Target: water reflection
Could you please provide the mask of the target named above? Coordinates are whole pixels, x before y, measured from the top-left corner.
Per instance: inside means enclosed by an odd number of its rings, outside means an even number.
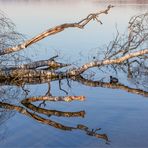
[[[119,133],[116,132],[116,127],[118,128],[120,133],[124,134],[125,131],[125,137],[129,134],[129,143],[133,145],[132,140],[133,138],[141,144],[142,139],[136,139],[136,134],[131,136],[128,130],[130,126],[126,126],[126,124],[132,122],[130,121],[136,119],[140,116],[143,117],[142,124],[138,126],[141,127],[145,130],[142,125],[147,122],[147,115],[138,113],[135,117],[133,111],[131,115],[128,120],[126,114],[126,120],[123,121],[123,115],[130,112],[126,112],[127,105],[124,111],[121,105],[124,102],[121,102],[117,105],[121,106],[121,111],[119,108],[115,110],[110,110],[112,104],[110,101],[109,108],[109,114],[113,115],[113,119],[107,119],[104,112],[99,115],[104,117],[98,119],[100,124],[103,120],[107,120],[100,126],[103,130],[107,128],[104,126],[106,121],[109,129],[114,129],[110,132],[108,129],[107,134],[102,134],[102,130],[98,129],[89,129],[94,126],[87,125],[93,122],[93,120],[89,120],[85,117],[91,112],[91,107],[87,108],[86,110],[70,111],[52,110],[45,108],[47,104],[47,100],[45,98],[52,96],[50,88],[51,82],[61,81],[57,79],[50,79],[44,78],[27,78],[12,80],[11,79],[3,80],[0,79],[1,94],[0,111],[0,129],[2,129],[0,133],[0,140],[6,138],[7,129],[5,126],[6,121],[12,117],[17,112],[40,123],[65,131],[78,131],[87,135],[101,139],[103,142],[115,138],[113,143],[120,142],[124,145],[121,139],[115,136],[111,137],[111,133],[118,136]],[[10,1],[3,0],[5,1],[0,0],[2,9],[4,8],[10,17],[16,21],[17,27],[21,30],[26,34],[28,33],[31,36],[45,29],[55,25],[65,22],[65,20],[69,22],[75,20],[75,16],[81,18],[86,15],[89,11],[96,10],[106,4],[100,4],[97,0],[97,2],[90,3],[83,1],[82,6],[76,4],[80,2],[71,1],[71,2],[67,0],[66,3],[62,1],[47,1],[41,5],[36,1],[25,1],[21,3],[18,7],[18,1],[14,1],[14,5],[10,5]],[[45,47],[50,47],[53,45],[60,49],[60,50],[64,49],[65,55],[70,55],[70,57],[72,53],[72,58],[76,57],[76,61],[78,58],[76,53],[78,53],[83,49],[89,49],[93,47],[98,47],[99,41],[102,45],[109,37],[113,37],[109,33],[114,26],[116,21],[119,22],[119,27],[123,27],[128,20],[128,16],[129,17],[141,11],[147,10],[147,5],[131,5],[127,4],[117,3],[117,6],[113,12],[108,19],[104,21],[104,24],[101,29],[97,26],[91,26],[92,30],[89,31],[85,30],[87,34],[82,34],[77,31],[75,35],[73,30],[71,33],[70,31],[55,37],[49,41],[47,46],[45,42]],[[137,94],[143,96],[148,97],[148,93],[147,88],[141,90],[142,84],[142,80],[147,87],[147,71],[142,75],[140,74],[136,75],[138,70],[133,71],[133,82],[137,84],[133,87],[121,83],[119,78],[119,83],[111,83],[108,81],[101,81],[103,80],[97,81],[87,79],[81,76],[77,77],[67,78],[66,81],[69,86],[68,81],[74,81],[78,82],[80,89],[82,83],[84,86],[103,88],[108,88],[105,90],[114,89],[118,89],[123,90],[130,93]],[[22,98],[26,98],[21,92],[25,93],[25,95],[28,95],[30,90],[26,90],[25,85],[30,85],[34,87],[38,86],[41,88],[40,84],[48,84],[48,90],[44,96],[39,97],[35,97],[33,104],[32,98],[22,100]],[[62,124],[53,120],[51,120],[52,116],[57,116],[60,122],[60,117],[68,117],[67,122],[71,118],[80,118],[87,119],[85,124],[77,124],[74,126],[67,126],[70,124]],[[51,53],[51,50],[48,51],[46,55],[41,55],[41,51],[39,59],[47,59]],[[133,109],[135,113],[142,108],[138,108],[140,101],[136,107],[130,106],[130,111]],[[146,131],[139,131],[141,137],[146,137]],[[30,26],[33,17],[35,25]],[[123,128],[122,123],[118,120],[125,122],[125,128]],[[21,100],[20,105],[16,105],[16,101]],[[101,39],[98,39],[98,35],[104,34]],[[118,117],[112,112],[119,112]],[[39,101],[44,101],[38,104],[40,105],[34,105]],[[147,105],[147,102],[144,102],[141,106]],[[23,128],[23,124],[21,127],[17,127],[19,130]],[[85,51],[86,56],[88,57],[88,53],[89,52]],[[31,136],[34,137],[36,133],[32,133]],[[139,99],[135,94],[134,99]],[[109,95],[109,100],[113,101],[111,97]],[[31,54],[27,54],[32,58],[37,59],[37,58],[31,57]],[[86,94],[85,89],[82,93]],[[14,140],[15,145],[18,142]],[[22,12],[21,16],[18,12]],[[28,18],[27,22],[24,18]],[[107,27],[109,23],[111,27]],[[64,39],[66,41],[63,46]],[[34,54],[34,50],[30,50]],[[61,12],[60,15],[56,12]],[[137,123],[131,126],[138,125]],[[126,10],[128,13],[124,13]],[[89,115],[93,117],[93,114]],[[97,119],[94,122],[98,122]],[[91,90],[89,93],[92,94]],[[128,105],[130,103],[127,101]],[[30,129],[31,132],[34,131]],[[8,122],[11,124],[11,121]],[[5,6],[3,5],[5,2]],[[44,49],[42,53],[44,53]],[[27,133],[23,133],[24,135]],[[58,96],[55,97],[59,98]]]
[[[34,106],[33,104],[27,102],[29,101],[23,100],[22,103],[24,106],[31,110],[30,111],[26,109],[24,107],[20,106],[13,105],[8,103],[0,102],[0,107],[6,109],[10,110],[14,110],[20,113],[29,117],[30,117],[38,122],[52,126],[52,127],[67,131],[77,130],[84,131],[87,135],[95,137],[100,139],[100,138],[105,140],[107,142],[109,141],[107,135],[105,134],[100,134],[96,132],[99,130],[101,130],[101,128],[95,129],[90,129],[86,126],[81,124],[77,124],[77,126],[75,127],[66,126],[62,124],[49,119],[47,119],[36,114],[38,113],[46,115],[48,115],[48,117],[52,116],[52,115],[56,116],[71,117],[84,117],[85,112],[84,111],[74,112],[63,112],[55,110],[49,110]],[[42,99],[40,98],[39,100],[41,101]],[[35,111],[32,113],[31,111]],[[31,102],[31,99],[30,100]]]
[[[86,98],[83,96],[52,96],[51,89],[50,91],[52,81],[57,81],[57,79],[49,79],[42,77],[44,78],[23,78],[17,81],[10,81],[9,79],[1,81],[1,86],[9,85],[13,85],[18,87],[22,87],[26,85],[27,84],[32,84],[36,85],[38,84],[47,83],[48,85],[48,90],[45,96],[36,97],[26,98],[21,101],[21,105],[14,105],[14,103],[7,103],[10,101],[3,100],[2,99],[0,103],[1,113],[1,124],[4,124],[5,121],[11,117],[12,117],[12,111],[16,111],[43,124],[45,124],[53,127],[56,128],[67,131],[73,131],[75,130],[84,131],[87,135],[103,139],[107,142],[109,141],[108,136],[105,134],[100,134],[96,132],[101,129],[100,128],[96,129],[92,129],[92,130],[85,125],[79,124],[78,123],[75,127],[71,126],[68,126],[54,121],[50,119],[52,116],[63,117],[71,118],[72,117],[79,118],[77,117],[85,118],[86,112],[85,110],[75,112],[65,111],[67,112],[56,110],[45,109],[45,107],[48,101],[52,101],[56,102],[59,101],[63,101],[70,102],[75,100],[82,101]],[[97,81],[95,81],[87,79],[81,76],[67,78],[71,80],[82,84],[86,86],[95,87],[100,87],[114,89],[119,89],[132,93],[140,95],[147,97],[148,96],[148,92],[143,90],[129,87],[118,82],[117,83],[105,82],[101,81],[103,80]],[[1,93],[5,95],[9,98],[12,96],[12,93],[6,93],[5,91],[1,91]],[[38,106],[34,105],[33,102],[39,102],[42,101]],[[44,117],[42,116],[46,116],[46,118]]]
[[[120,89],[128,92],[131,93],[146,96],[144,97],[148,97],[148,92],[141,89],[132,88],[123,84],[119,83],[112,83],[108,82],[96,81],[86,79],[81,76],[77,76],[79,77],[72,77],[71,79],[80,83],[87,86],[94,87],[100,87],[107,88],[116,89]]]
[[[63,117],[67,117],[68,118],[73,117],[77,118],[79,117],[84,118],[86,113],[83,109],[83,111],[71,112],[65,112],[57,110],[51,110],[40,107],[43,105],[46,106],[47,101],[52,101],[56,102],[59,101],[63,101],[70,102],[75,100],[82,101],[86,98],[83,96],[64,96],[66,97],[60,96],[52,96],[50,88],[50,85],[51,81],[55,81],[56,79],[48,79],[42,78],[36,78],[30,79],[26,78],[15,80],[15,81],[8,78],[9,79],[1,79],[1,88],[0,115],[1,127],[3,128],[4,132],[2,132],[1,136],[1,140],[4,139],[7,129],[3,127],[8,119],[12,117],[12,115],[16,115],[14,111],[16,111],[43,124],[45,124],[61,130],[68,131],[72,131],[76,130],[84,133],[89,136],[95,137],[100,139],[104,139],[108,144],[109,140],[107,134],[98,134],[100,133],[96,132],[101,130],[101,128],[93,129],[91,129],[85,125],[81,124],[77,124],[75,127],[71,126],[68,126],[55,121],[51,120],[51,116]],[[20,105],[15,105],[14,102],[16,101],[9,101],[13,99],[9,97],[16,97],[15,100],[21,100],[19,97],[22,96],[20,92],[21,92],[20,89],[16,89],[17,87],[22,89],[25,93],[29,90],[25,90],[24,87],[27,84],[41,84],[43,83],[47,83],[48,85],[48,90],[45,96],[27,98],[22,100]],[[43,101],[37,106],[32,103],[34,102],[39,102],[37,101]],[[7,100],[3,98],[6,96]],[[42,116],[45,114],[46,118]],[[13,90],[14,89],[16,91],[11,91],[11,89]],[[10,89],[9,91],[7,90]]]
[[[148,95],[148,91],[143,90],[139,88],[133,88],[124,84],[123,84],[119,82],[118,83],[104,82],[102,80],[98,81],[91,80],[83,77],[83,76],[79,75],[81,76],[71,77],[66,79],[67,81],[67,85],[71,85],[69,84],[69,80],[72,80],[87,86],[94,87],[100,87],[114,89],[118,89],[126,91],[130,93],[141,95],[147,97]],[[10,81],[9,79],[1,80],[0,85],[11,85],[18,86],[24,90],[22,91],[28,91],[23,89],[25,88],[22,88],[26,85],[31,85],[44,84],[44,83],[48,84],[48,89],[46,93],[46,95],[51,96],[50,87],[52,81],[61,81],[61,79],[55,78],[51,79],[43,77],[41,78],[25,78],[19,79],[15,81]],[[137,82],[136,85],[137,87],[141,87],[144,85],[142,84]],[[42,96],[41,99],[44,99]],[[146,82],[145,80],[143,83]],[[138,76],[136,77],[141,77],[139,76]],[[65,79],[64,77],[63,80]],[[80,99],[79,97],[78,99]],[[60,87],[59,88],[60,90]]]

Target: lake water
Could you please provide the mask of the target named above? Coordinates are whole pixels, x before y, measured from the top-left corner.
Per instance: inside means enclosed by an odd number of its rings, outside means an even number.
[[[0,147],[83,147],[130,147],[137,147],[144,148],[148,147],[148,118],[147,114],[148,104],[148,100],[146,96],[130,93],[130,90],[124,89],[115,89],[100,87],[93,87],[77,81],[70,81],[70,88],[66,80],[62,80],[62,88],[68,92],[68,95],[77,96],[85,96],[87,100],[82,102],[76,101],[68,103],[64,102],[47,102],[45,108],[47,109],[68,112],[77,112],[81,111],[81,115],[74,117],[64,117],[64,115],[59,117],[54,116],[48,117],[44,115],[38,114],[45,118],[62,124],[69,127],[75,127],[71,131],[59,129],[47,124],[47,122],[39,122],[31,117],[21,114],[15,111],[5,110],[2,109],[0,113]],[[57,54],[59,54],[58,61],[71,63],[75,65],[80,65],[91,60],[100,50],[104,50],[105,46],[115,37],[117,27],[119,32],[123,33],[127,31],[128,21],[134,15],[140,14],[148,11],[148,3],[125,3],[113,2],[111,3],[116,6],[110,11],[108,15],[104,15],[100,17],[103,23],[103,26],[96,22],[92,22],[89,24],[82,30],[74,28],[70,28],[58,34],[49,37],[39,42],[33,46],[20,53],[26,55],[33,60],[47,59]],[[37,1],[10,1],[8,0],[4,1],[0,0],[0,8],[16,25],[18,31],[26,35],[28,39],[54,26],[65,23],[76,22],[84,18],[90,13],[105,9],[110,3],[106,2],[90,1],[61,0]],[[12,104],[23,106],[19,101],[32,96],[44,96],[48,90],[48,81],[45,83],[40,82],[26,84],[24,88],[30,91],[27,97],[19,86],[11,85],[1,84],[1,98]],[[50,81],[51,93],[54,96],[66,96],[65,92],[59,89],[59,81]],[[102,128],[96,132],[101,135],[98,139],[91,131],[100,128]],[[105,78],[109,80],[110,72],[104,74]],[[120,74],[119,79],[120,83],[125,81]],[[137,88],[136,86],[129,82],[126,82],[130,84],[130,87]],[[148,89],[145,89],[145,93],[147,93]]]

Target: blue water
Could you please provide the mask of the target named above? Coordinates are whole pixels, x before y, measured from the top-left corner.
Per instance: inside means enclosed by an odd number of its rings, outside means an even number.
[[[102,128],[98,133],[107,135],[110,141],[106,142],[104,139],[100,139],[86,134],[86,132],[80,130],[66,131],[60,130],[45,124],[40,123],[31,118],[14,111],[5,111],[6,115],[0,114],[1,119],[0,130],[0,147],[81,147],[142,147],[148,147],[148,118],[147,114],[148,102],[147,97],[130,93],[125,90],[86,86],[74,81],[70,81],[71,87],[68,87],[66,80],[62,80],[62,87],[71,95],[82,95],[86,97],[86,101],[82,102],[76,101],[69,103],[62,102],[50,103],[46,103],[46,109],[75,112],[78,111],[85,111],[85,117],[73,117],[69,118],[63,117],[51,117],[50,119],[68,126],[76,127],[79,124],[83,124],[91,129]],[[74,64],[80,65],[91,60],[94,55],[105,50],[105,46],[113,39],[116,34],[116,25],[120,33],[126,32],[129,19],[134,15],[146,12],[148,9],[148,5],[144,3],[142,4],[127,4],[114,3],[115,7],[111,10],[109,14],[101,16],[101,18],[103,25],[95,22],[91,22],[82,30],[74,28],[67,29],[60,33],[49,37],[43,40],[20,53],[26,55],[33,60],[47,59],[59,53],[58,61],[66,62]],[[24,2],[12,1],[0,1],[0,10],[6,13],[9,18],[16,24],[16,29],[30,38],[47,29],[63,23],[76,22],[87,16],[89,13],[104,9],[110,4],[108,2],[102,3],[91,1],[58,1],[53,0],[49,1],[32,1]],[[18,105],[20,105],[20,101],[26,97],[21,88],[14,86],[2,86],[0,87],[6,90],[6,94],[1,96],[1,98],[7,98],[7,102]],[[26,84],[25,88],[30,91],[27,97],[45,95],[48,89],[47,83],[34,85],[30,84]],[[67,95],[59,89],[59,82],[54,80],[51,84],[51,94],[54,96],[60,96]],[[110,72],[105,73],[105,77],[109,78]],[[2,117],[4,117],[4,122],[2,122]],[[124,81],[121,76],[121,82]],[[11,87],[13,90],[9,91]]]

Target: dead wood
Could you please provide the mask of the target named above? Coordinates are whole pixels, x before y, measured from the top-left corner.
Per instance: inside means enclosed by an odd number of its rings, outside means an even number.
[[[63,24],[52,28],[34,37],[33,38],[26,41],[20,44],[13,47],[8,48],[1,50],[0,51],[0,55],[10,54],[8,53],[10,53],[19,51],[26,48],[31,45],[43,39],[48,36],[56,34],[66,29],[67,28],[76,28],[83,29],[90,21],[95,20],[96,20],[101,23],[101,22],[102,21],[98,20],[98,17],[102,14],[108,14],[109,10],[114,6],[109,5],[106,9],[96,13],[89,14],[87,17],[76,23]]]

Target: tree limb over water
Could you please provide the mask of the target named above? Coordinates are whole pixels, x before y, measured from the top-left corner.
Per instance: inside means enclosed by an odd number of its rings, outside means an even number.
[[[26,48],[31,45],[51,35],[53,35],[65,30],[67,28],[76,28],[83,29],[90,21],[95,20],[101,23],[102,25],[102,22],[97,18],[102,14],[108,14],[109,10],[114,6],[109,5],[106,9],[96,13],[89,14],[87,17],[76,23],[63,24],[52,28],[34,37],[33,38],[26,41],[20,44],[13,47],[8,48],[1,50],[0,51],[0,55],[3,55],[19,51],[25,48]]]

